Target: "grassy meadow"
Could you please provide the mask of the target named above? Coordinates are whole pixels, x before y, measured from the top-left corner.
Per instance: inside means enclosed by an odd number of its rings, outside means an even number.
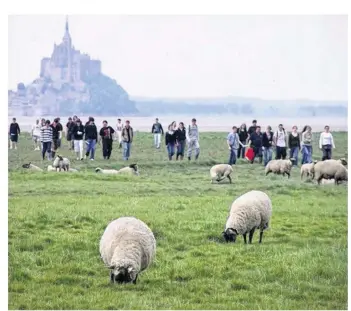
[[[240,160],[234,168],[233,183],[210,184],[209,170],[212,165],[227,162],[226,133],[202,133],[200,142],[201,153],[198,161],[168,162],[164,142],[160,150],[154,149],[151,134],[137,132],[129,163],[139,163],[140,177],[96,174],[94,168],[120,168],[126,164],[122,160],[122,153],[115,144],[111,159],[103,160],[100,145],[97,150],[96,161],[76,161],[65,140],[61,153],[71,159],[72,167],[80,169],[78,173],[32,172],[21,168],[22,164],[30,161],[45,169],[49,163],[41,160],[40,151],[34,151],[29,135],[21,135],[18,150],[9,150],[9,207],[8,211],[9,281],[9,309],[347,309],[347,185],[317,185],[311,182],[300,181],[299,169],[293,168],[291,178],[272,175],[265,177],[263,165],[253,164]],[[99,257],[99,240],[107,224],[119,216],[134,216],[144,221],[154,232],[157,242],[156,262],[147,270],[140,274],[137,285],[113,285],[109,283],[109,272]],[[225,244],[221,236],[232,201],[242,194],[253,189],[265,191],[272,198],[273,210],[270,230],[265,232],[262,245],[258,244],[258,231],[254,234],[253,245],[244,245],[242,236],[233,244]],[[347,152],[347,133],[334,133],[336,147],[332,158],[344,157]],[[322,153],[315,145],[314,159],[320,159]]]

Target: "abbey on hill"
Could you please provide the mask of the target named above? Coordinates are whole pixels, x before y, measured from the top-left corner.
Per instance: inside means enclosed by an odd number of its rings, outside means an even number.
[[[117,115],[130,114],[134,114],[138,112],[133,101],[130,100],[127,92],[112,79],[102,74],[100,60],[92,60],[88,54],[82,53],[74,48],[70,34],[68,21],[66,18],[65,30],[62,42],[58,45],[54,44],[53,52],[50,58],[46,57],[41,60],[40,72],[40,76],[30,84],[26,86],[22,83],[19,83],[16,91],[8,90],[8,95],[9,115],[61,115],[75,114],[76,113],[102,115],[112,114]]]

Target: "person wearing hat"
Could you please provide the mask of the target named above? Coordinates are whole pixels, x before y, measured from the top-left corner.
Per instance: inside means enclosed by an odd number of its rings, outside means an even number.
[[[45,123],[46,124],[42,127],[41,128],[40,133],[41,131],[40,137],[41,135],[42,149],[42,158],[44,161],[45,157],[46,152],[48,155],[48,159],[49,161],[52,160],[51,151],[51,147],[53,139],[53,129],[50,125],[50,120],[46,120]]]
[[[188,148],[188,158],[189,162],[191,159],[193,149],[195,149],[195,160],[197,160],[199,156],[200,151],[199,138],[199,132],[198,127],[196,123],[196,119],[194,118],[193,118],[191,123],[192,124],[188,126],[187,136]]]
[[[125,123],[125,126],[122,131],[123,150],[123,159],[127,162],[130,156],[130,152],[134,134],[133,132],[133,128],[130,126],[130,122],[128,119]]]
[[[94,159],[95,153],[95,149],[98,137],[97,128],[94,122],[94,118],[93,117],[89,117],[89,123],[86,124],[85,129],[85,138],[87,145],[87,147],[85,157],[86,158],[90,155],[90,160],[93,161]]]
[[[85,129],[79,118],[77,118],[75,124],[75,125],[73,128],[74,148],[77,158],[77,160],[83,160],[83,139],[85,131]]]

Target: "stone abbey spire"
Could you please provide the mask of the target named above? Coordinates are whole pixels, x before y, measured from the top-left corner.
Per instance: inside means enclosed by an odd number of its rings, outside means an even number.
[[[68,81],[71,82],[73,81],[72,72],[72,40],[69,31],[68,15],[67,17],[66,15],[65,31],[63,39],[63,44],[65,45],[67,58],[67,71]]]

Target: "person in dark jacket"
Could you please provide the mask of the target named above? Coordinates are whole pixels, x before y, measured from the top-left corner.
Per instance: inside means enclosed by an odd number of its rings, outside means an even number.
[[[69,150],[72,150],[72,146],[73,136],[72,131],[73,133],[73,128],[75,124],[72,119],[72,117],[70,117],[69,116],[68,121],[66,124],[66,139],[68,143],[69,147]]]
[[[185,151],[186,136],[186,132],[185,127],[183,122],[180,122],[179,125],[178,129],[176,131],[176,141],[177,151],[176,159],[177,161],[180,156],[180,160],[183,160]]]
[[[20,128],[17,122],[16,123],[16,118],[13,118],[9,128],[10,144],[10,149],[17,149],[18,136],[20,135]]]
[[[54,160],[55,156],[57,150],[60,146],[60,141],[62,133],[62,126],[59,122],[59,118],[55,118],[52,124],[50,125],[52,128],[53,141],[52,142],[52,150],[51,155]]]
[[[85,157],[86,158],[90,155],[90,160],[92,161],[94,160],[95,152],[96,145],[98,137],[97,128],[94,122],[94,118],[93,117],[89,117],[89,124],[88,122],[85,128],[85,138],[87,146]]]
[[[256,132],[257,122],[257,120],[253,120],[252,123],[253,124],[249,127],[248,132],[248,136],[247,140],[249,140],[250,136],[254,133]]]
[[[72,132],[74,140],[74,150],[76,154],[77,158],[77,160],[83,160],[83,146],[84,140],[83,140],[85,129],[80,119],[76,119],[75,125],[73,128],[73,132]]]
[[[240,145],[239,143],[238,155],[237,153],[237,158],[240,158],[240,155],[244,160],[245,156],[245,152],[246,148],[245,147],[247,140],[249,137],[245,122],[243,123],[238,130],[239,139],[241,143]]]
[[[169,160],[172,160],[172,158],[175,152],[176,136],[176,123],[174,120],[169,126],[165,136],[165,143],[167,147],[168,154]]]
[[[162,126],[160,122],[159,124],[159,119],[157,118],[156,117],[155,122],[152,126],[151,133],[153,133],[154,137],[154,142],[155,148],[159,149],[160,148],[161,140],[161,135],[165,134]]]
[[[259,163],[262,163],[262,137],[261,128],[260,126],[256,126],[256,131],[250,135],[249,142],[250,147],[253,148],[254,154],[254,156],[251,162],[253,165],[254,161],[254,160],[257,156],[259,159]]]
[[[271,126],[267,126],[266,130],[263,134],[262,137],[262,141],[263,157],[264,165],[265,167],[268,163],[268,162],[272,160],[273,150],[273,134]]]
[[[288,139],[288,147],[290,150],[290,159],[294,158],[296,160],[293,162],[293,166],[297,166],[298,161],[298,157],[299,151],[301,147],[300,142],[300,136],[298,132],[297,131],[297,126],[293,126],[292,128],[292,132],[289,134]]]
[[[103,122],[103,126],[100,130],[99,136],[101,137],[103,150],[103,155],[104,159],[110,159],[111,154],[112,152],[113,138],[113,134],[115,133],[114,129],[110,126],[108,126],[108,123],[105,119]]]

